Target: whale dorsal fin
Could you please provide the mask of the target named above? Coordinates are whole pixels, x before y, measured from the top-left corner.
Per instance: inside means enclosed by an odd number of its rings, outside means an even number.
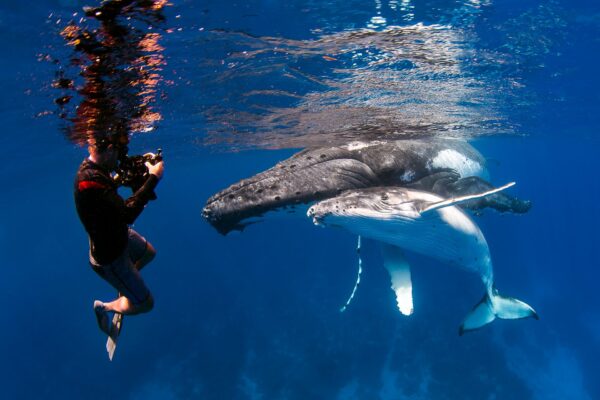
[[[455,197],[441,201],[430,203],[424,203],[422,208],[418,209],[421,214],[438,209],[445,207],[452,206],[463,203],[467,201],[480,198],[485,197],[490,195],[504,190],[515,185],[515,182],[510,182],[510,183],[494,189],[484,192],[476,194]]]

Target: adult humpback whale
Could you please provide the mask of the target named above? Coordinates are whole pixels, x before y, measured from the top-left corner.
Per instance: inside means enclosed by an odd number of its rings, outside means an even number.
[[[399,188],[373,188],[347,191],[337,197],[321,201],[312,206],[307,213],[317,225],[342,227],[358,235],[374,239],[384,244],[385,265],[390,273],[399,308],[403,314],[409,315],[413,312],[411,275],[409,266],[404,258],[402,250],[409,250],[479,274],[485,286],[486,294],[467,316],[461,325],[459,334],[476,329],[493,321],[496,317],[504,319],[537,318],[535,311],[527,304],[517,299],[501,296],[494,287],[493,269],[488,245],[481,231],[468,215],[456,205],[490,196],[514,184],[509,185],[478,194],[446,199],[428,192]]]
[[[310,203],[335,196],[346,190],[382,186],[397,186],[408,187],[432,192],[444,197],[450,197],[481,192],[491,189],[492,185],[486,181],[488,177],[484,157],[464,140],[430,139],[414,140],[378,141],[366,143],[354,142],[347,145],[303,150],[269,169],[232,185],[210,197],[203,210],[203,215],[219,232],[226,234],[232,230],[243,228],[246,220],[283,207]],[[474,209],[490,207],[503,212],[525,213],[530,207],[530,202],[520,200],[502,193],[497,193],[486,197],[473,200],[465,205]]]

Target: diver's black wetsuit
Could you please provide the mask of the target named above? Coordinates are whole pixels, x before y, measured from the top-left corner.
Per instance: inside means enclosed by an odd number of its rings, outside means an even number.
[[[87,158],[82,162],[76,176],[74,188],[74,195],[78,215],[90,237],[90,247],[93,258],[100,264],[106,264],[111,262],[121,255],[127,246],[128,238],[128,225],[133,223],[143,210],[145,206],[151,198],[154,189],[158,182],[158,178],[151,174],[142,187],[126,200],[119,196],[117,190],[118,186],[113,180],[108,171]]]

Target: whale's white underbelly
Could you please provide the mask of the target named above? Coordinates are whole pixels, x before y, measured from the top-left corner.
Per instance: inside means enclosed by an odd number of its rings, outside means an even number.
[[[415,213],[411,215],[393,214],[387,215],[383,218],[373,218],[369,216],[340,217],[332,216],[328,223],[342,227],[356,234],[396,246],[417,253],[434,258],[446,263],[461,267],[485,277],[492,277],[489,249],[484,237],[478,227],[459,209],[455,207],[446,207],[423,214]]]

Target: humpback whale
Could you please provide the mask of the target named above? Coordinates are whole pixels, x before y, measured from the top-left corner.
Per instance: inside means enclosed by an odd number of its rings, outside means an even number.
[[[480,153],[463,139],[426,139],[362,142],[353,142],[346,145],[303,150],[267,170],[240,181],[215,194],[208,199],[202,213],[204,217],[222,234],[244,227],[250,218],[260,216],[269,211],[306,204],[336,196],[346,190],[385,186],[398,186],[422,190],[448,197],[477,193],[491,189],[484,159]],[[531,203],[500,193],[471,200],[464,205],[472,209],[490,207],[502,212],[524,213],[529,210]]]
[[[317,225],[342,227],[358,235],[380,241],[384,246],[384,263],[390,274],[399,309],[405,316],[413,313],[411,269],[402,252],[406,250],[437,259],[443,262],[479,274],[485,288],[485,296],[466,317],[460,327],[459,334],[482,327],[497,318],[506,319],[516,319],[530,317],[538,318],[536,313],[528,304],[516,299],[500,295],[494,286],[492,262],[488,245],[480,229],[470,217],[457,205],[495,195],[515,183],[480,193],[446,199],[430,192],[394,187],[381,187],[346,191],[339,196],[318,202],[309,209],[307,214]]]

